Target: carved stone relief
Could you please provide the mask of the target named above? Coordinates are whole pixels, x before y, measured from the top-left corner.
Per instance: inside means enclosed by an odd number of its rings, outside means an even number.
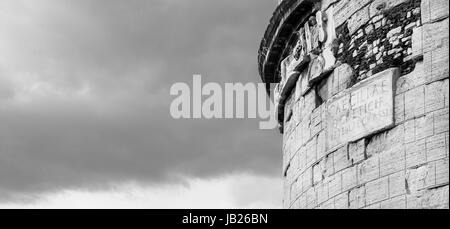
[[[294,88],[297,88],[295,98],[303,96],[319,81],[335,68],[336,59],[333,53],[333,45],[336,38],[333,17],[333,7],[329,7],[328,11],[319,11],[309,18],[304,25],[300,27],[299,31],[297,32],[298,38],[295,46],[285,59],[281,63],[280,70],[281,76],[281,80],[278,87],[279,89],[278,94],[281,98],[277,99],[282,104],[286,98]]]

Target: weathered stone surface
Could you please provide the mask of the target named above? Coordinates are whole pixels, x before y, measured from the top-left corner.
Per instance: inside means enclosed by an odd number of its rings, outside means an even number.
[[[335,24],[336,27],[340,26],[343,23],[349,18],[356,12],[370,2],[370,0],[353,1],[349,0],[342,0],[336,4],[334,12]]]
[[[367,205],[370,205],[377,202],[385,200],[389,197],[389,191],[388,193],[389,188],[388,177],[384,177],[374,181],[370,182],[365,185],[366,189],[366,199]]]
[[[298,152],[298,166],[300,174],[303,174],[307,167],[306,166],[306,149],[305,147],[301,147]]]
[[[312,86],[322,78],[324,72],[325,60],[322,55],[318,55],[312,60],[309,66],[309,85]]]
[[[384,11],[389,9],[400,4],[409,1],[407,0],[374,0],[370,5],[370,16],[371,18],[383,12]]]
[[[291,85],[288,72],[298,71],[298,79],[295,83],[295,93],[282,104],[285,119],[283,142],[284,197],[283,206],[290,208],[340,209],[349,208],[368,209],[391,208],[448,208],[449,158],[449,108],[448,49],[449,45],[448,24],[448,3],[441,0],[422,0],[422,5],[416,0],[325,0],[316,4],[310,18],[304,18],[309,22],[299,26],[306,33],[288,45],[296,61],[305,52],[317,56],[316,60],[302,70],[295,67],[295,61],[286,61],[280,66],[284,77],[282,85]],[[390,76],[381,71],[393,66],[398,66],[399,70]]]
[[[449,182],[449,160],[450,159],[446,158],[435,162],[435,166],[436,172],[435,176],[436,180],[435,186],[439,186],[450,183]]]
[[[362,163],[358,165],[358,182],[359,184],[363,184],[379,178],[380,177],[380,173],[379,156],[377,155],[373,155],[373,156],[369,158]]]
[[[397,80],[397,84],[396,93],[399,94],[404,93],[408,91],[423,85],[425,84],[425,76],[424,65],[422,61],[417,63],[416,62],[416,66],[413,72],[401,77]]]
[[[408,170],[406,174],[406,178],[408,190],[408,192],[414,194],[418,194],[418,192],[426,188],[432,187],[435,183],[435,168],[434,164],[429,164]]]
[[[411,195],[407,196],[407,208],[410,209],[434,209],[443,208],[448,209],[449,207],[449,187],[447,184],[446,186],[430,190],[427,192],[422,193],[414,195]]]
[[[433,116],[431,115],[426,115],[426,116],[415,119],[415,139],[418,140],[428,137],[432,136],[433,134]]]
[[[425,139],[421,139],[423,140],[414,141],[405,145],[406,159],[406,168],[411,168],[426,163],[426,143]]]
[[[446,157],[447,156],[446,147],[446,136],[445,132],[440,134],[434,135],[426,139],[426,157],[428,162],[435,161]]]
[[[353,164],[357,164],[365,160],[365,153],[366,141],[367,140],[363,139],[357,142],[349,144],[349,159],[352,163]]]
[[[310,135],[312,136],[314,136],[318,135],[319,132],[322,131],[322,116],[323,118],[322,112],[324,111],[325,107],[326,106],[322,105],[315,109],[314,109],[311,115],[310,124]]]
[[[407,120],[416,117],[422,116],[425,112],[425,88],[424,86],[420,86],[418,87],[413,89],[409,91],[405,92],[405,120]]]
[[[449,16],[449,2],[445,0],[422,0],[421,2],[422,18],[422,23],[428,23],[436,21],[440,19],[445,18]]]
[[[404,195],[402,196],[400,196],[381,202],[381,208],[384,209],[406,209],[406,196]]]
[[[430,112],[441,109],[445,107],[445,90],[448,90],[448,88],[444,88],[444,82],[442,81],[438,81],[430,84],[426,86],[425,95],[425,110],[427,113]]]
[[[350,209],[358,209],[363,208],[366,204],[366,191],[364,186],[362,186],[362,187],[351,190],[349,194],[349,205]]]
[[[449,52],[448,54],[449,46],[449,18],[445,19],[445,20],[430,24],[423,25],[424,41],[424,60],[426,77],[426,82],[430,83],[439,80],[444,79],[449,77]]]
[[[405,119],[405,98],[404,94],[399,94],[397,95],[396,95],[394,100],[395,100],[394,112],[395,122],[397,124],[403,122]]]
[[[319,133],[317,137],[317,158],[320,159],[324,157],[326,153],[326,136],[324,131],[323,131]]]
[[[336,59],[333,52],[334,44],[336,37],[334,18],[333,13],[334,15],[334,6],[331,6],[330,8],[325,11],[324,15],[326,18],[325,26],[326,30],[326,39],[324,43],[323,42],[322,54],[324,58],[325,64],[324,63],[324,68],[326,72],[330,71],[334,66],[336,62]]]
[[[327,10],[331,4],[332,4],[339,1],[340,0],[322,0],[321,3],[321,9],[323,10]]]
[[[316,138],[314,138],[306,144],[306,167],[310,167],[311,166],[316,162],[317,158],[317,150],[316,152],[317,147],[316,143]]]
[[[348,158],[348,154],[347,147],[345,146],[343,147],[342,147],[333,153],[333,157],[334,167],[335,172],[338,172],[350,166],[351,166],[351,162]]]
[[[333,73],[333,77],[335,78],[335,83],[338,83],[332,87],[337,89],[337,91],[333,90],[333,95],[345,90],[350,86],[351,79],[354,73],[353,69],[350,65],[346,64],[341,64],[335,69]]]
[[[322,172],[323,170],[320,164],[317,164],[313,166],[313,185],[316,185],[322,181],[324,177]]]
[[[392,150],[397,150],[402,148],[403,147],[405,131],[404,129],[404,125],[399,125],[392,129],[373,136],[372,137],[369,141],[369,142],[366,148],[366,153],[368,157],[379,154],[385,151]]]
[[[349,194],[347,193],[343,193],[335,197],[335,208],[338,209],[348,209],[349,207]]]
[[[353,188],[357,185],[357,167],[355,166],[353,166],[342,171],[342,186],[344,192]]]
[[[316,189],[317,193],[317,198],[318,204],[322,204],[323,203],[329,199],[328,186],[328,184],[326,183],[322,183],[318,185]]]
[[[389,149],[385,151],[380,154],[380,176],[384,177],[383,176],[394,173],[401,170],[405,170],[406,163],[405,158],[405,152],[402,146],[402,148],[401,148],[395,148]]]
[[[324,98],[324,100],[328,100],[328,99],[342,91],[347,89],[350,85],[351,79],[354,73],[352,68],[350,65],[346,64],[342,64],[338,66],[334,69],[334,70],[329,76],[327,80],[325,85],[323,85],[324,90],[326,90],[323,94],[322,98]]]
[[[309,191],[306,191],[306,204],[307,208],[312,209],[316,207],[317,205],[317,195],[314,187],[311,188],[307,190]]]
[[[341,173],[337,173],[333,175],[328,177],[326,180],[328,182],[329,192],[330,197],[333,197],[341,193],[342,191],[342,178]]]
[[[417,58],[423,56],[423,34],[422,27],[415,27],[417,28],[413,28],[412,41],[412,58]]]
[[[448,132],[449,130],[449,109],[448,107],[441,110],[439,110],[433,113],[434,121],[434,132],[435,134],[439,134],[444,132]]]
[[[389,176],[389,197],[391,198],[406,194],[406,175],[404,170],[397,173],[393,174]]]
[[[415,120],[412,120],[405,122],[404,125],[405,132],[404,137],[404,142],[407,143],[413,142],[415,139]]]
[[[305,191],[311,187],[312,187],[312,168],[308,168],[308,170],[307,168],[303,174],[303,186],[302,184],[303,188],[303,191]]]
[[[369,6],[367,6],[356,12],[353,16],[349,18],[348,23],[348,27],[350,34],[352,34],[356,32],[360,27],[366,24],[369,20]]]
[[[359,84],[348,91],[342,96],[332,99],[327,104],[327,129],[328,131],[327,140],[329,148],[333,149],[347,142],[356,140],[373,133],[391,127],[394,123],[394,92],[393,85],[399,73],[397,69],[388,69]]]

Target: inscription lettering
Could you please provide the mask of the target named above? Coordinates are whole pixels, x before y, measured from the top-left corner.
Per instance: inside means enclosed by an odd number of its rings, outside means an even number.
[[[398,69],[394,68],[380,73],[367,80],[362,82],[346,92],[341,96],[330,100],[327,105],[327,139],[329,149],[334,149],[345,144],[390,127],[394,124],[394,82],[399,73]]]

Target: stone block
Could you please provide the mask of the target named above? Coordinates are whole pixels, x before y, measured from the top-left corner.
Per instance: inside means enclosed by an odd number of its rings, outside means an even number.
[[[317,137],[317,158],[318,160],[324,158],[326,154],[326,135],[324,131],[323,131],[319,133]]]
[[[353,166],[342,171],[342,186],[344,192],[353,188],[357,185],[357,166]]]
[[[367,145],[366,149],[366,153],[368,157],[372,156],[373,155],[378,154],[386,150],[389,150],[398,149],[402,148],[404,141],[405,130],[404,129],[404,125],[399,125],[388,131],[383,132],[373,136],[372,137]]]
[[[442,81],[438,81],[430,84],[426,86],[425,95],[425,110],[427,113],[430,112],[441,109],[445,107],[445,90],[448,90],[448,88],[444,88],[444,82]]]
[[[371,18],[376,16],[377,15],[381,14],[385,11],[390,9],[400,4],[409,1],[407,0],[374,0],[370,5],[370,10],[369,10]]]
[[[446,147],[446,133],[441,133],[427,138],[426,143],[426,157],[428,162],[435,161],[446,157],[447,156]]]
[[[423,36],[422,27],[415,27],[414,29],[413,27],[413,32],[411,40],[412,40],[412,58],[417,58],[423,56]]]
[[[441,110],[437,111],[433,113],[434,123],[434,133],[437,134],[450,131],[449,130],[449,109],[448,107]]]
[[[421,3],[422,23],[428,23],[436,21],[445,18],[449,16],[449,2],[445,0],[422,0]]]
[[[405,156],[405,152],[403,148],[404,147],[400,148],[397,148],[391,149],[384,151],[380,154],[380,176],[382,177],[386,175],[394,173],[398,171],[403,170],[406,168]]]
[[[317,193],[317,198],[318,204],[321,204],[328,200],[329,196],[328,189],[328,183],[324,183],[326,182],[319,184],[316,189]]]
[[[342,147],[333,153],[333,157],[334,167],[335,172],[338,172],[350,166],[351,166],[351,162],[348,157],[348,155],[347,146],[343,146],[345,147]]]
[[[412,194],[416,194],[420,193],[423,189],[431,187],[435,185],[435,166],[433,163],[429,163],[429,164],[421,166],[417,168],[407,170],[406,176],[406,180],[408,189],[407,191]]]
[[[367,6],[356,12],[348,20],[348,27],[350,34],[351,35],[355,33],[355,32],[369,21],[369,6]]]
[[[389,188],[388,177],[384,177],[368,183],[366,185],[366,204],[368,205],[388,199],[389,195]]]
[[[317,205],[317,194],[314,187],[311,188],[307,190],[309,191],[306,191],[306,206],[308,209],[312,209],[316,207]]]
[[[424,46],[423,45],[424,53],[424,59],[426,78],[426,82],[429,83],[440,80],[445,79],[449,77],[449,35],[449,18],[432,24],[428,24],[423,26]]]
[[[323,173],[322,172],[323,170],[320,163],[313,166],[313,185],[317,185],[318,183],[322,182],[322,181],[324,177]]]
[[[405,98],[404,94],[399,94],[395,96],[395,105],[394,110],[395,122],[396,124],[399,123],[403,122],[405,119]]]
[[[435,162],[435,168],[436,172],[435,176],[436,180],[435,186],[439,186],[447,184],[448,186],[449,180],[449,159],[447,158],[445,158],[441,160]]]
[[[403,195],[401,196],[400,196],[381,202],[381,209],[406,209],[406,197],[407,196]]]
[[[364,186],[361,187],[357,188],[356,188],[350,191],[349,194],[349,205],[350,209],[360,209],[365,207],[366,203],[366,191]]]
[[[405,92],[405,120],[407,120],[413,118],[418,117],[424,114],[425,110],[425,88],[424,86],[420,86],[418,87],[413,89],[409,91]]]
[[[332,197],[333,197],[341,193],[342,191],[342,178],[341,173],[337,173],[327,178],[326,181],[328,182],[329,192],[329,196]]]
[[[400,77],[397,81],[396,86],[397,84],[396,91],[397,94],[401,94],[425,84],[425,76],[424,65],[422,61],[421,62],[417,62],[414,70],[410,73],[404,76]]]
[[[317,143],[316,138],[314,138],[307,143],[306,144],[306,166],[307,168],[311,166],[315,163],[316,163],[317,157],[317,153],[316,149],[317,145],[316,145]]]
[[[420,140],[405,144],[406,160],[406,168],[411,168],[426,163],[426,142],[424,138]]]
[[[415,139],[415,120],[413,119],[404,123],[404,127],[405,131],[404,136],[404,142],[407,143],[413,142]]]
[[[400,172],[393,174],[389,176],[389,197],[392,198],[402,195],[406,194],[406,176],[405,171],[400,171]]]
[[[303,185],[302,184],[303,188],[303,191],[305,191],[311,187],[312,187],[313,178],[312,177],[312,168],[308,168],[308,170],[307,168],[303,174],[302,179],[303,177],[302,181]]]
[[[344,0],[340,0],[334,7],[334,16],[335,26],[338,27],[341,25],[356,12],[369,3],[372,0],[362,0],[358,1]]]
[[[433,115],[431,114],[415,119],[415,136],[416,140],[419,140],[423,138],[429,137],[433,135],[433,122],[434,124]]]
[[[380,174],[379,155],[373,155],[373,156],[369,158],[359,165],[358,166],[358,182],[359,184],[363,184],[379,178]]]
[[[366,142],[365,138],[354,143],[350,143],[348,149],[349,155],[349,159],[352,163],[353,164],[357,164],[364,160],[365,160],[365,152]]]
[[[305,147],[301,147],[298,152],[298,163],[297,161],[298,165],[299,171],[301,173],[303,173],[307,167],[306,166],[306,149]]]
[[[307,208],[306,195],[307,194],[304,194],[300,196],[298,200],[299,204],[298,203],[299,209],[305,209]]]
[[[315,109],[314,109],[311,115],[310,126],[311,136],[316,136],[322,129],[322,112],[324,109],[324,105],[322,105]]]
[[[409,195],[407,198],[407,208],[410,209],[448,209],[449,207],[449,185],[442,187],[430,190],[428,192],[424,192],[418,195]]]
[[[349,194],[346,192],[335,197],[334,201],[335,203],[335,208],[338,209],[348,209],[349,207]]]
[[[335,77],[335,83],[337,83],[337,90],[336,94],[347,89],[350,85],[351,79],[354,74],[354,71],[352,67],[348,64],[342,64],[340,65],[334,69],[333,73],[333,77]],[[333,87],[336,88],[336,86]]]

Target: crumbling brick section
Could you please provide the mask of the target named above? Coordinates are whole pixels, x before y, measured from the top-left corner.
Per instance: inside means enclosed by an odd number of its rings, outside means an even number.
[[[337,42],[339,45],[336,55],[338,60],[344,63],[350,63],[354,69],[358,74],[353,77],[351,81],[352,85],[372,75],[392,67],[401,67],[402,75],[407,74],[414,70],[417,60],[413,54],[412,39],[414,29],[421,26],[421,0],[409,0],[394,7],[383,11],[369,20],[369,6],[361,10],[359,15],[357,14],[353,18],[357,17],[359,23],[368,21],[362,25],[357,24],[359,29],[354,29],[355,25],[354,20],[350,20],[341,25],[336,29],[338,36]]]

